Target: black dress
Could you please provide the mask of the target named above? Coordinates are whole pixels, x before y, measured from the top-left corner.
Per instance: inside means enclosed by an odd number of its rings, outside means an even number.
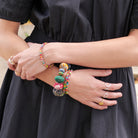
[[[98,78],[107,82],[122,82],[124,87],[119,90],[123,92],[123,97],[118,99],[118,104],[102,111],[93,109],[78,102],[71,98],[67,95],[62,97],[55,97],[52,93],[52,87],[45,83],[39,80],[31,81],[22,80],[14,74],[14,72],[8,70],[3,83],[0,93],[0,138],[138,138],[138,121],[136,95],[132,72],[131,68],[121,68],[117,69],[113,69],[112,75],[104,78]],[[120,37],[127,36],[130,30],[134,28],[138,30],[138,0],[0,0],[0,17],[4,19],[25,23],[29,18],[36,25],[35,29],[30,37],[25,40],[27,41],[36,42],[38,43],[58,41],[59,42],[78,42],[95,41]],[[77,66],[72,66],[73,69],[84,68]]]

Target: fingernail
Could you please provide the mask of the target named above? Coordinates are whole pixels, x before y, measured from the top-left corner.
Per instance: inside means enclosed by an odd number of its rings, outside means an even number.
[[[108,74],[112,73],[112,70],[106,70],[106,74]]]
[[[117,101],[115,101],[115,104],[117,104]]]
[[[118,84],[122,87],[124,85],[121,83]]]

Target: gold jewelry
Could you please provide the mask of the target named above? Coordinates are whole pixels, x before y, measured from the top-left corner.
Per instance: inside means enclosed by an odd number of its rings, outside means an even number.
[[[103,100],[105,99],[102,99],[101,102],[97,103],[101,106],[105,105],[104,104]]]
[[[109,89],[111,85],[110,83],[104,83],[106,88],[105,89],[105,90],[109,90]]]
[[[15,73],[18,77],[19,76],[22,74],[19,72],[15,71]]]
[[[15,62],[13,60],[13,56],[11,56],[8,60],[8,61],[11,65],[15,65]]]

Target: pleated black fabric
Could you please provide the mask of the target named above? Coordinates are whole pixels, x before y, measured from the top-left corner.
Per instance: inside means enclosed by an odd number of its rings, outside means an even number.
[[[78,102],[67,95],[63,97],[55,97],[52,93],[52,87],[45,83],[39,80],[31,81],[22,80],[14,74],[14,72],[8,70],[3,83],[0,93],[0,138],[102,138],[138,138],[138,121],[136,95],[132,70],[131,68],[120,68],[118,69],[113,69],[112,75],[102,78],[97,78],[106,82],[118,83],[119,82],[123,83],[123,87],[119,90],[123,92],[123,97],[118,99],[118,104],[102,111],[93,109]],[[36,26],[31,36],[26,39],[26,41],[41,43],[46,41],[51,42],[82,42],[95,41],[127,36],[131,28],[132,29],[138,29],[138,0],[0,0],[0,18],[23,23],[30,19]],[[71,66],[74,69],[85,68],[79,66]]]

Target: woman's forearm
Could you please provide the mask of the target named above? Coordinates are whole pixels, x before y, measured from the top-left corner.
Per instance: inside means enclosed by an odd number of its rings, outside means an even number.
[[[13,56],[22,51],[28,48],[29,48],[27,43],[23,40],[17,36],[13,34],[11,34],[10,36],[9,34],[9,38],[6,34],[6,41],[4,41],[5,39],[4,35],[1,37],[0,38],[1,41],[0,42],[1,46],[0,44],[0,55],[7,60],[12,54]],[[36,76],[34,76],[41,80],[45,82],[46,83],[47,83],[52,86],[54,85],[54,78],[57,74],[58,73],[58,69],[55,67],[50,68],[52,69],[48,69],[41,73]]]
[[[0,54],[3,58],[7,60],[10,56],[13,56],[22,51],[28,48],[29,48],[27,43],[19,37],[18,36],[13,34],[9,34],[8,36],[7,34],[5,38],[4,35],[0,37]],[[39,79],[47,83],[52,86],[54,85],[54,78],[58,72],[58,69],[55,67],[50,68],[52,69],[48,69],[41,73],[36,76]],[[6,38],[6,42],[5,40]]]
[[[11,56],[13,56],[22,51],[28,48],[28,47],[27,43],[15,34],[11,33],[6,33],[4,34],[0,34],[0,56],[4,58],[6,60]]]
[[[138,65],[138,40],[133,35],[129,36],[120,38],[113,39],[100,41],[95,42],[75,43],[58,43],[56,44],[61,46],[55,46],[56,50],[55,50],[57,54],[52,54],[55,55],[55,59],[53,55],[53,60],[55,60],[57,62],[65,62],[79,65],[91,67],[100,68],[109,68],[128,67],[134,65]]]
[[[37,78],[50,85],[53,86],[55,82],[54,79],[55,77],[58,73],[58,68],[54,66],[53,67],[48,69],[43,72],[39,73],[41,74],[36,75]]]

